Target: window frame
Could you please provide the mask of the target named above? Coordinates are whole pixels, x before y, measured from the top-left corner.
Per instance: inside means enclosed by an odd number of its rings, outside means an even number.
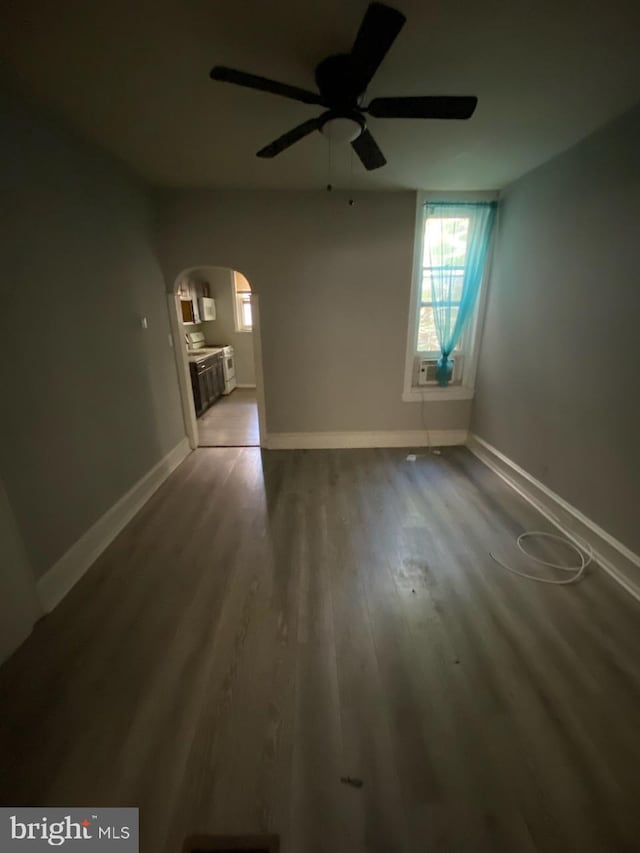
[[[252,333],[254,329],[253,316],[251,325],[247,326],[244,321],[244,316],[243,307],[245,303],[252,307],[252,291],[243,290],[241,291],[237,289],[235,272],[232,277],[232,288],[234,311],[234,324],[236,333]]]
[[[457,381],[445,387],[435,385],[417,386],[418,363],[423,358],[440,358],[440,351],[418,351],[420,307],[429,303],[422,303],[423,254],[424,228],[427,214],[426,207],[428,203],[446,202],[454,204],[497,200],[497,193],[459,194],[455,193],[444,195],[418,191],[416,201],[415,231],[406,353],[402,401],[407,402],[458,400],[472,399],[475,392],[475,382],[482,326],[485,310],[487,283],[490,275],[493,253],[493,243],[490,250],[474,313],[466,328],[459,346],[452,355],[457,361],[456,367]]]

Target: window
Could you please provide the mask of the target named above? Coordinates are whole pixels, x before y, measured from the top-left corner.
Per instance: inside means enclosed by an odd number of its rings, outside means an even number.
[[[251,332],[253,328],[253,324],[251,298],[252,297],[250,285],[246,278],[240,273],[234,272],[233,277],[235,316],[235,321],[236,331],[243,332]]]
[[[481,286],[486,264],[496,207],[496,202],[486,200],[438,201],[427,199],[423,193],[418,193],[413,272],[403,395],[402,399],[407,402],[426,400],[471,399],[473,395],[478,344],[477,321],[482,309],[483,293]],[[452,374],[440,387],[437,362],[446,351],[453,368]],[[460,335],[458,325],[463,329]]]
[[[451,306],[450,318],[453,327],[460,305],[464,275],[469,221],[468,217],[441,217],[426,215],[424,219],[420,296],[416,353],[425,356],[440,356],[440,347],[436,331],[435,310],[432,299],[433,295],[433,277],[441,276],[446,269],[447,305]],[[460,340],[453,351],[459,353],[463,347]]]

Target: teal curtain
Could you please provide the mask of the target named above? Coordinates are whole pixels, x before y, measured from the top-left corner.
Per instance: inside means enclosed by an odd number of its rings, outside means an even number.
[[[474,203],[426,203],[426,209],[423,274],[430,279],[435,328],[441,351],[441,357],[438,362],[437,373],[439,385],[445,386],[449,383],[452,373],[452,365],[449,357],[458,343],[475,308],[484,272],[496,215],[497,202],[478,202]]]

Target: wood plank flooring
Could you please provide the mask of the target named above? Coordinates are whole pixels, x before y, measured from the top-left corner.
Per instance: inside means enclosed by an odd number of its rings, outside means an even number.
[[[260,445],[256,393],[254,389],[237,389],[229,395],[223,397],[204,413],[197,421],[198,429],[198,443],[199,447],[252,446]]]
[[[488,549],[516,561],[511,542],[518,531],[549,526],[499,479],[461,447],[406,462],[404,450],[295,451],[196,450],[169,479],[55,611],[37,625],[33,635],[0,671],[0,803],[17,805],[139,805],[143,853],[177,853],[186,834],[279,832],[284,853],[410,853],[429,851],[605,853],[640,850],[637,800],[640,780],[640,623],[638,605],[596,567],[580,585],[555,588],[516,578],[492,563]],[[341,783],[345,775],[363,779],[361,789]]]

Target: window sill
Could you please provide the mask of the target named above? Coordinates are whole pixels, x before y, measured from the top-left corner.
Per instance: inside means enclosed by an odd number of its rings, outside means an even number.
[[[403,402],[443,401],[472,400],[474,396],[474,389],[470,387],[462,385],[451,385],[446,387],[432,386],[416,386],[404,391],[401,398]]]

